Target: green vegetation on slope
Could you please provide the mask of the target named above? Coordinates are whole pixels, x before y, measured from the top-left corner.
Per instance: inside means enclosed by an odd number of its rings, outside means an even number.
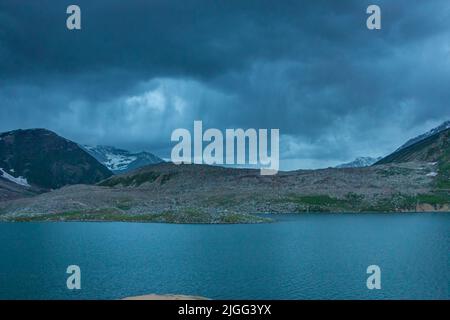
[[[296,205],[296,212],[381,212],[416,211],[418,205],[428,204],[438,209],[443,206],[450,205],[450,197],[448,193],[442,192],[433,192],[435,193],[412,195],[407,195],[399,193],[387,198],[371,199],[367,199],[362,195],[353,193],[349,193],[340,199],[327,196],[328,195],[309,195],[305,196],[297,195],[292,195],[286,198],[278,199],[275,202],[282,203],[291,203]]]
[[[439,165],[438,170],[438,176],[436,180],[436,187],[439,189],[445,189],[449,190],[450,188],[450,141],[447,139],[445,146],[446,146],[445,150],[438,161]]]

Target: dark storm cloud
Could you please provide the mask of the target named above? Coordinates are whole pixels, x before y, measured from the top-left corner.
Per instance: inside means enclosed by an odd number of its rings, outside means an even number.
[[[292,166],[323,166],[363,155],[378,155],[391,151],[406,139],[450,117],[450,89],[450,33],[449,29],[450,7],[447,1],[426,1],[419,5],[408,1],[259,1],[238,0],[216,1],[31,1],[24,3],[3,0],[0,5],[0,131],[23,127],[47,127],[74,140],[87,143],[107,143],[130,148],[146,148],[166,154],[170,144],[170,132],[177,127],[191,127],[194,119],[203,120],[206,127],[280,128],[282,158],[295,162]],[[82,11],[82,31],[70,31],[65,28],[66,9],[69,4],[78,4]],[[370,31],[365,27],[367,5],[379,4],[382,10],[382,31]]]

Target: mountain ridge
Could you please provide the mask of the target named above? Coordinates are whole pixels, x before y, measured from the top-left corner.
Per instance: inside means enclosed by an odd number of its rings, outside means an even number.
[[[440,125],[422,134],[410,139],[409,140],[394,151],[395,152],[399,151],[409,146],[427,138],[433,135],[450,128],[450,120],[446,120],[448,121],[445,121]]]
[[[399,163],[413,161],[420,161],[435,162],[439,161],[448,146],[446,142],[450,139],[450,128],[438,132],[423,139],[422,139],[415,143],[399,149],[378,161],[375,164]]]

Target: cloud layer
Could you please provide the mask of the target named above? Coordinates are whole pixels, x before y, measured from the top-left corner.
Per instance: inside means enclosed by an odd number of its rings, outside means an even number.
[[[31,1],[20,6],[14,1],[0,2],[0,131],[33,127],[46,127],[80,143],[109,144],[134,150],[147,149],[164,156],[170,155],[170,132],[179,127],[191,128],[194,120],[203,120],[204,126],[222,128],[279,128],[282,136],[280,147],[285,169],[328,166],[360,156],[377,156],[389,153],[409,138],[450,118],[450,42],[450,6],[446,0],[429,1],[416,5],[407,0],[375,1],[382,9],[382,31],[370,31],[366,27],[368,1],[266,1],[260,0],[182,1],[80,1],[82,16],[82,31],[68,31],[65,25],[66,9],[72,1]]]

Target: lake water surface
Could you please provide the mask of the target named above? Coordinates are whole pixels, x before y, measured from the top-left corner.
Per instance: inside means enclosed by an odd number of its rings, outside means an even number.
[[[213,299],[443,299],[449,299],[450,268],[449,264],[450,242],[450,214],[304,214],[280,216],[277,223],[250,225],[186,225],[130,223],[0,223],[0,299],[116,299],[128,296],[153,293],[164,294],[168,293],[206,296]],[[74,264],[81,267],[81,290],[68,290],[66,286],[66,267]],[[366,286],[366,268],[374,264],[381,267],[381,290],[368,290]]]

